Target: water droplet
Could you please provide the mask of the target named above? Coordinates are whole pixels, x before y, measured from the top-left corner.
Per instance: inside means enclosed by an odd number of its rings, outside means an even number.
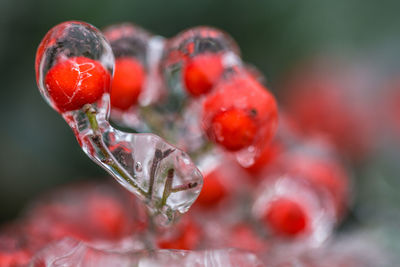
[[[137,172],[141,172],[143,169],[142,164],[140,162],[136,162],[135,165],[135,169]]]

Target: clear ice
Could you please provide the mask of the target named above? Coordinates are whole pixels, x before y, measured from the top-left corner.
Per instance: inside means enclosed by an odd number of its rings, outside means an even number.
[[[109,107],[109,95],[106,91],[101,98],[94,103],[88,103],[79,109],[62,113],[62,115],[72,129],[83,150],[90,158],[107,171],[122,185],[141,199],[161,223],[171,222],[178,214],[186,212],[199,194],[202,186],[202,175],[186,153],[168,143],[158,136],[153,134],[137,134],[122,132],[112,127],[108,121]],[[53,108],[58,110],[49,94],[44,80],[47,73],[58,61],[73,57],[82,56],[99,61],[105,69],[112,73],[114,61],[111,47],[99,30],[92,26],[82,22],[70,21],[57,25],[48,32],[38,49],[36,61],[36,69],[38,85],[42,95]]]
[[[33,260],[31,264],[32,267],[40,266],[53,267],[63,267],[76,266],[87,267],[94,266],[98,267],[107,266],[119,266],[123,267],[134,266],[148,267],[163,266],[196,267],[259,267],[264,266],[255,254],[234,249],[208,250],[200,251],[172,250],[146,250],[131,252],[124,252],[101,250],[92,247],[82,242],[67,238],[50,245],[39,253]]]

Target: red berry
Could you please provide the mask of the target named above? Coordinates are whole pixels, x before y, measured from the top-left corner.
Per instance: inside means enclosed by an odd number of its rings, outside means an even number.
[[[223,200],[227,195],[227,190],[223,184],[221,180],[219,172],[215,169],[204,177],[204,181],[202,189],[199,196],[195,203],[204,208],[210,208],[215,206]]]
[[[213,141],[220,144],[228,150],[235,151],[242,149],[252,144],[258,144],[258,142],[268,143],[277,129],[277,107],[274,97],[260,84],[249,75],[245,74],[239,74],[218,84],[214,91],[207,96],[203,104],[202,125],[209,138]]]
[[[193,96],[197,96],[208,93],[216,83],[220,77],[224,70],[222,62],[222,57],[220,54],[210,53],[206,53],[197,55],[187,61],[183,68],[183,78],[186,90]]]
[[[200,240],[200,229],[191,219],[187,219],[178,225],[177,233],[171,237],[163,238],[159,236],[157,243],[159,248],[164,249],[174,249],[187,250],[191,250],[195,249],[198,244]]]
[[[216,115],[213,120],[208,134],[211,138],[228,150],[232,151],[236,151],[246,147],[250,145],[253,141],[257,131],[257,127],[250,114],[244,110],[238,109],[230,109],[232,110],[223,111]]]
[[[270,229],[277,234],[289,237],[295,236],[302,233],[306,230],[308,222],[307,214],[305,212],[303,207],[298,203],[292,200],[284,198],[278,198],[270,203],[265,215],[264,220]]]
[[[109,91],[110,79],[110,74],[98,61],[84,57],[73,57],[57,63],[46,73],[45,82],[49,94],[56,108],[61,112],[69,111],[79,109],[84,105],[93,103],[100,99],[104,92]]]
[[[145,79],[146,74],[144,69],[142,65],[137,59],[130,57],[123,57],[116,60],[115,65],[115,70],[111,90],[111,105],[116,108],[123,110],[125,110],[137,103],[140,94],[142,90]]]

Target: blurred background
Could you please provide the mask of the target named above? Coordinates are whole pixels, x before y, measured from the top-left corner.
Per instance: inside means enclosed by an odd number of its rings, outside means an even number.
[[[373,142],[372,152],[352,166],[355,179],[354,207],[346,225],[366,230],[390,246],[400,248],[400,214],[399,147],[398,142],[400,134],[387,125],[396,120],[386,122],[387,117],[393,115],[400,121],[400,108],[385,112],[380,109],[390,106],[383,99],[395,91],[396,84],[400,84],[400,26],[400,1],[364,1],[360,0],[320,1],[315,0],[289,1],[276,0],[268,1],[169,1],[157,0],[137,1],[103,0],[89,1],[71,0],[67,1],[37,0],[0,0],[0,78],[2,83],[0,93],[0,111],[3,115],[0,136],[0,222],[9,221],[17,216],[30,199],[53,187],[78,180],[103,178],[107,174],[92,162],[80,149],[72,132],[60,116],[43,101],[37,89],[34,72],[34,59],[37,46],[47,31],[56,24],[68,20],[82,20],[101,28],[119,22],[133,22],[157,34],[170,37],[189,27],[200,25],[211,25],[222,29],[231,34],[240,46],[244,60],[253,63],[267,78],[267,83],[280,102],[284,102],[284,81],[293,69],[317,58],[324,58],[324,63],[333,61],[341,71],[351,69],[362,79],[361,84],[367,85],[366,94],[369,99],[367,120],[371,120],[377,132],[368,142]],[[357,97],[363,97],[364,93],[359,91]],[[338,116],[348,116],[340,112]],[[348,132],[354,131],[350,125]]]

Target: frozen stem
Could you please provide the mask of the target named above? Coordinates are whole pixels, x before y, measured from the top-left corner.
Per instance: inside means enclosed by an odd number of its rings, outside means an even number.
[[[165,183],[164,190],[161,202],[161,206],[163,206],[165,205],[168,198],[171,193],[171,190],[173,181],[174,173],[174,168],[173,170],[172,168],[168,170],[167,177]]]
[[[199,184],[196,182],[192,182],[194,183],[189,183],[182,185],[177,186],[173,188],[171,188],[171,192],[174,193],[181,191],[182,191],[186,190],[191,189],[197,186]]]
[[[99,129],[97,120],[96,115],[96,111],[89,105],[84,107],[85,113],[89,121],[91,127],[93,131],[91,138],[92,142],[99,148],[102,153],[104,158],[102,161],[102,163],[107,165],[114,169],[121,177],[139,192],[145,199],[148,195],[148,193],[141,189],[130,177],[119,165],[115,160],[102,140],[101,134],[99,133]]]
[[[197,182],[185,184],[183,185],[177,186],[173,188],[172,187],[174,175],[174,171],[175,172],[173,168],[170,168],[167,173],[167,177],[165,183],[163,194],[161,202],[161,206],[163,206],[165,205],[167,200],[171,193],[174,193],[190,189],[195,187],[199,184]]]
[[[172,149],[169,149],[164,151],[164,152],[159,149],[156,149],[155,151],[153,160],[150,172],[150,180],[148,192],[148,198],[150,199],[152,198],[154,185],[155,179],[155,174],[157,169],[160,162],[170,154],[176,150]]]
[[[103,155],[102,163],[111,167],[114,171],[134,188],[135,188],[142,197],[151,200],[153,195],[156,172],[161,161],[175,151],[175,149],[168,149],[164,151],[157,149],[155,151],[153,160],[150,171],[149,184],[149,188],[147,192],[140,188],[130,176],[118,163],[114,158],[104,143],[100,132],[95,110],[90,105],[86,105],[83,109],[87,117],[93,133],[90,137],[92,141],[101,152]],[[173,188],[172,187],[175,170],[172,168],[168,170],[163,193],[159,208],[160,208],[166,205],[167,200],[171,193],[187,190],[197,186],[197,182],[177,186]]]

